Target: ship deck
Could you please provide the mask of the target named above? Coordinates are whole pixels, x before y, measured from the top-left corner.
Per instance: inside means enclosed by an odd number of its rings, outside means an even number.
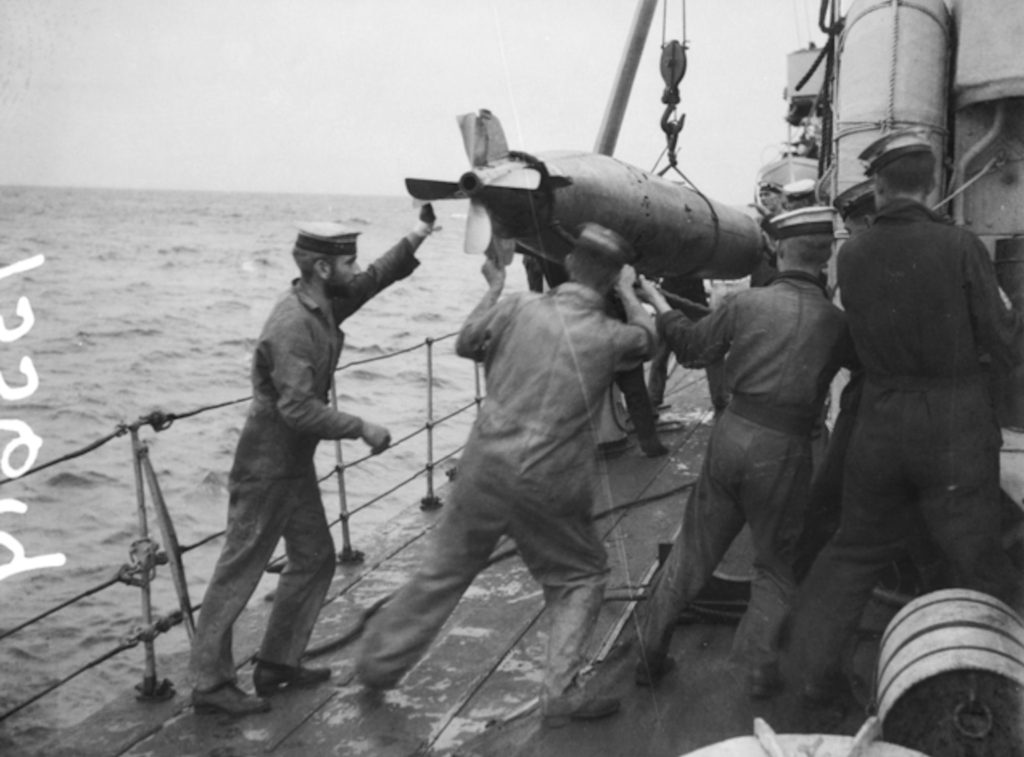
[[[730,737],[752,734],[753,717],[763,717],[779,733],[789,729],[787,695],[756,705],[746,696],[743,676],[728,660],[734,625],[720,622],[694,622],[679,626],[672,645],[679,666],[655,691],[634,685],[631,611],[657,564],[658,544],[672,541],[687,488],[697,478],[712,417],[703,373],[677,369],[671,374],[667,396],[675,422],[663,424],[660,436],[671,452],[660,458],[646,458],[630,438],[628,448],[607,459],[608,483],[595,509],[612,568],[607,598],[588,652],[597,661],[588,684],[622,697],[622,712],[606,720],[554,729],[542,727],[535,700],[544,653],[542,593],[515,554],[497,561],[476,579],[424,660],[411,671],[400,688],[377,696],[360,687],[351,670],[358,642],[341,643],[356,632],[366,609],[399,587],[419,563],[439,514],[411,505],[370,542],[356,546],[366,554],[362,564],[340,566],[309,648],[324,651],[308,663],[332,668],[332,679],[319,687],[278,693],[268,714],[239,719],[195,714],[189,705],[185,655],[158,658],[158,672],[175,682],[180,693],[165,702],[138,702],[130,691],[76,726],[63,730],[37,754],[83,757],[213,755],[514,755],[678,755]],[[236,659],[247,660],[254,653],[270,605],[255,599],[239,621],[235,633]],[[852,735],[865,718],[855,712],[837,730]],[[238,678],[251,691],[250,666],[244,665]]]

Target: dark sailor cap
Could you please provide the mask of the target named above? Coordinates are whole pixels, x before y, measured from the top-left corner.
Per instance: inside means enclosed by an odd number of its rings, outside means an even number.
[[[833,235],[835,226],[836,210],[829,206],[812,206],[779,214],[771,219],[768,224],[768,231],[774,239],[783,239],[798,236],[821,234]]]
[[[596,223],[588,222],[581,226],[575,244],[575,251],[590,255],[606,264],[618,267],[631,263],[634,257],[634,253],[630,244],[618,233]]]
[[[884,135],[873,142],[861,152],[858,158],[864,163],[867,176],[872,176],[881,168],[906,155],[917,153],[932,152],[932,147],[921,131],[912,129],[901,129]]]
[[[335,222],[313,222],[298,224],[298,235],[294,249],[317,254],[334,255],[357,255],[357,249],[356,238],[360,232]]]

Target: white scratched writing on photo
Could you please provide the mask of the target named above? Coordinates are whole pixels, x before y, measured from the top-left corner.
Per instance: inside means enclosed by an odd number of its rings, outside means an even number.
[[[30,426],[22,420],[3,417],[0,421],[0,432],[14,433],[14,437],[5,444],[0,461],[0,470],[9,479],[15,479],[31,469],[37,458],[43,440],[33,432]],[[66,561],[65,554],[57,553],[28,557],[21,542],[9,532],[0,530],[0,545],[11,553],[11,561],[0,565],[0,582],[11,575],[30,570],[63,566]],[[5,403],[28,399],[39,387],[39,378],[30,356],[24,355],[17,368],[26,379],[22,386],[9,386],[0,369],[0,397]],[[29,298],[22,296],[17,301],[15,314],[22,320],[17,327],[8,329],[0,315],[0,342],[15,342],[30,331],[35,321]],[[42,266],[46,259],[40,254],[0,268],[0,280]],[[0,499],[0,513],[26,514],[28,508],[26,504],[15,498]],[[19,466],[13,465],[12,459],[17,451],[24,448],[24,458]]]

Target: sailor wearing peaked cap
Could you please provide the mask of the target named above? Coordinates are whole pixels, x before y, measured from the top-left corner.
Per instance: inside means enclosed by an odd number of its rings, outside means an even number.
[[[429,203],[421,207],[416,226],[363,271],[355,260],[357,231],[336,223],[300,224],[292,255],[301,274],[275,304],[257,340],[251,365],[252,405],[239,438],[229,479],[230,507],[224,547],[206,591],[196,629],[190,663],[195,683],[192,700],[195,711],[239,716],[267,711],[271,706],[265,698],[283,688],[311,687],[331,677],[330,668],[307,668],[300,662],[335,571],[335,554],[316,477],[314,454],[322,439],[362,439],[375,455],[390,446],[390,432],[369,419],[332,407],[327,401],[344,342],[343,322],[383,289],[410,275],[419,264],[414,253],[432,229],[435,218]],[[284,539],[289,567],[278,586],[253,674],[256,697],[239,689],[231,642],[233,626],[256,588],[276,543]]]
[[[623,237],[614,231],[594,223],[585,223],[580,227],[580,231],[575,243],[574,252],[583,253],[605,264],[619,268],[632,262],[634,255],[632,247]]]
[[[331,222],[313,222],[298,224],[298,234],[295,245],[296,250],[317,254],[334,255],[357,255],[357,245],[356,238],[361,232],[349,228],[339,223]]]
[[[749,607],[734,636],[733,647],[736,658],[746,669],[751,697],[771,697],[780,686],[779,659],[782,632],[797,592],[790,556],[802,529],[812,466],[811,438],[821,416],[829,385],[841,365],[851,365],[853,358],[843,313],[830,301],[821,274],[832,253],[835,211],[829,207],[809,207],[781,213],[766,224],[777,240],[778,272],[766,285],[740,290],[725,299],[704,318],[692,322],[645,281],[640,293],[656,309],[658,332],[682,364],[723,359],[730,400],[713,425],[702,470],[688,501],[678,534],[638,616],[641,654],[635,673],[639,685],[655,684],[670,668],[668,653],[680,610],[699,593],[746,522],[753,535],[758,569],[751,583]]]
[[[779,240],[799,236],[827,234],[831,236],[834,232],[837,211],[830,206],[812,206],[782,213],[771,219],[768,225],[768,231],[774,239]]]
[[[867,176],[872,176],[885,166],[902,157],[913,154],[932,153],[931,145],[919,130],[903,129],[886,134],[873,142],[861,152],[858,158],[864,163]]]
[[[999,495],[999,428],[994,415],[991,375],[1020,363],[1024,319],[1002,303],[995,271],[985,244],[966,228],[950,225],[929,206],[938,154],[918,133],[903,130],[878,139],[860,155],[873,179],[876,207],[873,222],[845,241],[835,267],[838,288],[863,375],[854,429],[843,457],[841,526],[817,557],[803,583],[801,605],[791,622],[790,648],[796,651],[792,669],[802,673],[805,699],[828,701],[874,584],[899,553],[925,533],[953,579],[952,586],[984,592],[1020,610],[1024,607],[1024,584],[1002,544],[1003,519]]]

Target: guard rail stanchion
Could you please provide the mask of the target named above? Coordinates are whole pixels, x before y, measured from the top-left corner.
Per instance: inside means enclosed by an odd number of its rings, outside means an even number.
[[[170,569],[172,581],[179,601],[180,612],[190,643],[195,640],[195,624],[192,605],[189,595],[182,557],[182,553],[175,529],[147,450],[142,456],[140,461],[145,479],[148,484],[152,503],[163,539],[164,557]],[[163,559],[158,558],[158,562],[163,565]]]
[[[427,459],[426,467],[427,477],[427,494],[421,500],[421,509],[425,511],[435,510],[441,507],[442,503],[434,491],[434,477],[433,436],[434,423],[433,402],[433,339],[427,337],[426,342],[427,386],[427,417],[426,421]]]
[[[137,572],[137,584],[141,590],[142,616],[144,628],[151,628],[153,624],[150,583],[155,573],[156,559],[156,549],[148,534],[144,484],[142,470],[142,459],[149,453],[146,444],[140,441],[137,426],[131,426],[131,435],[138,518],[139,522],[139,538],[133,543],[130,556],[133,566]],[[145,653],[145,665],[143,682],[136,686],[137,698],[142,701],[163,701],[174,695],[173,684],[166,678],[158,684],[157,680],[154,645],[152,638],[144,638],[143,642]]]
[[[349,514],[347,504],[347,494],[345,484],[342,447],[340,438],[334,441],[336,464],[335,468],[338,486],[339,506],[339,520],[342,532],[343,545],[337,556],[339,564],[355,564],[363,562],[365,553],[352,549],[349,527]],[[338,404],[335,381],[332,376],[330,394],[333,410],[338,411]]]

